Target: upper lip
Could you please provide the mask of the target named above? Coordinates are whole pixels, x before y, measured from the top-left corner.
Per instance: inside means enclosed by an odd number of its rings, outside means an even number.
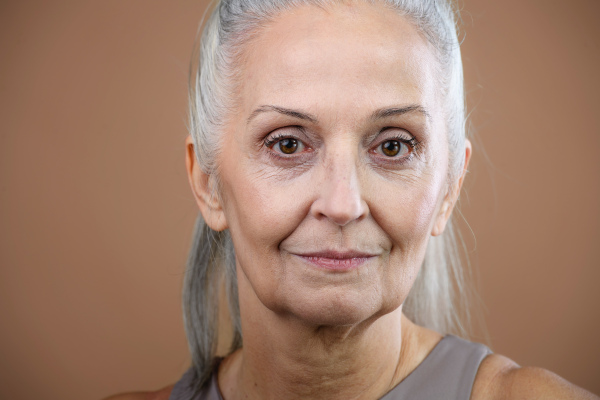
[[[354,250],[322,250],[318,251],[302,253],[296,253],[296,255],[304,257],[316,257],[334,259],[344,259],[361,258],[365,258],[377,256],[377,254]]]

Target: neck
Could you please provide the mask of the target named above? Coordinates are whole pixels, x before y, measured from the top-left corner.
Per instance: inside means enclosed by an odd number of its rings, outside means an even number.
[[[243,318],[244,347],[224,361],[219,373],[220,386],[226,399],[264,399],[275,398],[298,399],[367,399],[380,398],[409,374],[420,361],[416,344],[415,326],[402,315],[401,307],[387,314],[352,326],[334,327],[308,325],[292,317],[278,315],[264,308],[241,313],[252,318]]]

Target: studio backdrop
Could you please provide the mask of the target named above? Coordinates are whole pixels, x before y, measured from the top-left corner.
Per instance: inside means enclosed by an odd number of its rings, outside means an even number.
[[[186,129],[188,65],[199,22],[208,4],[204,1],[95,0],[1,1],[0,7],[0,399],[98,399],[116,392],[157,389],[177,380],[189,364],[181,314],[180,297],[183,271],[197,209],[188,186],[184,163]],[[488,335],[476,325],[473,338],[524,365],[542,366],[593,392],[600,393],[600,103],[600,24],[600,2],[593,0],[461,0],[463,53],[474,155],[457,213],[477,283]]]

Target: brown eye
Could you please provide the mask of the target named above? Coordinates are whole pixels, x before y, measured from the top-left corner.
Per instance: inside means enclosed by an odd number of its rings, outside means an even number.
[[[383,142],[381,145],[383,154],[390,157],[394,157],[400,153],[400,149],[402,144],[399,141],[395,140],[390,140]]]
[[[298,140],[291,138],[287,138],[280,140],[278,143],[279,149],[285,154],[292,154],[296,152],[299,146],[298,145]]]

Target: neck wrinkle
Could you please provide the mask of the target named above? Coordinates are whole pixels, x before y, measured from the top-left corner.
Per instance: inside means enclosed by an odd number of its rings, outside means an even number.
[[[238,393],[248,399],[284,398],[289,399],[371,399],[383,396],[405,377],[406,365],[411,353],[405,350],[403,335],[408,332],[403,324],[412,325],[402,314],[400,308],[390,313],[350,328],[331,331],[324,327],[310,328],[288,319],[279,317],[267,324],[254,321],[244,325],[244,348],[240,353],[237,383]],[[264,326],[273,327],[270,331],[253,334],[252,327],[259,328]]]

